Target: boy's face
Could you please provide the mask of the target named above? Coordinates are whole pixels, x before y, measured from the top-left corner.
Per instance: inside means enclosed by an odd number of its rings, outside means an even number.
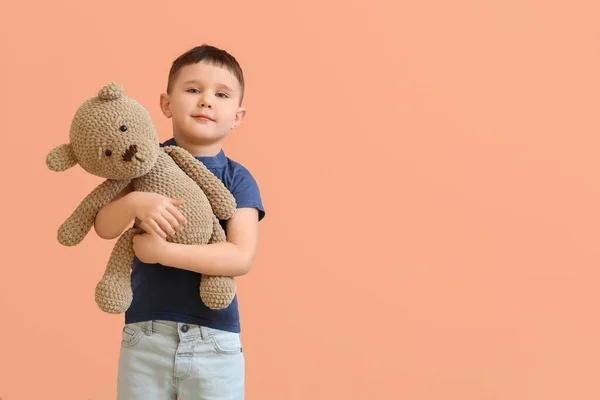
[[[171,94],[161,94],[161,108],[165,116],[173,119],[173,134],[176,140],[181,138],[189,142],[208,145],[221,142],[229,131],[241,123],[245,114],[245,110],[239,106],[241,91],[240,85],[236,78],[229,70],[204,62],[183,66],[172,83]]]

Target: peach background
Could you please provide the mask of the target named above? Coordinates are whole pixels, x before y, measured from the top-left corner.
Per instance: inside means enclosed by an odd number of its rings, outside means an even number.
[[[75,249],[58,245],[55,230],[99,181],[77,168],[58,175],[47,170],[43,161],[48,150],[68,139],[69,122],[78,105],[109,81],[118,81],[151,111],[163,139],[170,137],[170,123],[159,114],[158,96],[164,88],[170,62],[183,51],[204,42],[224,47],[241,61],[247,80],[247,120],[226,142],[225,153],[248,167],[258,180],[268,215],[262,223],[259,254],[253,272],[239,280],[248,399],[600,399],[599,283],[600,125],[599,3],[588,1],[301,1],[172,2],[169,7],[129,1],[3,2],[0,9],[2,165],[2,262],[0,280],[0,397],[5,400],[38,399],[114,399],[122,317],[103,314],[95,307],[93,292],[113,243],[90,235]]]

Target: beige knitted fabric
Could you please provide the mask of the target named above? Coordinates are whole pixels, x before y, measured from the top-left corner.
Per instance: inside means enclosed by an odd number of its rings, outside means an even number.
[[[78,164],[89,173],[107,179],[89,194],[58,230],[58,241],[65,246],[74,246],[81,242],[89,232],[100,209],[111,201],[131,182],[135,191],[154,192],[175,199],[183,199],[183,204],[178,208],[189,222],[182,230],[167,238],[168,242],[196,245],[225,241],[226,237],[218,219],[226,220],[232,217],[236,209],[235,199],[218,178],[183,148],[172,146],[161,148],[156,130],[150,115],[144,107],[134,100],[125,96],[122,87],[115,83],[110,83],[79,107],[72,121],[70,133],[70,143],[58,146],[47,155],[46,161],[48,168],[54,171],[64,171]],[[143,230],[132,228],[121,235],[112,251],[103,277],[96,287],[96,302],[101,310],[115,314],[124,312],[129,308],[132,298],[130,279],[130,270],[134,255],[131,241],[134,235]],[[202,300],[210,309],[222,309],[227,307],[235,297],[236,287],[233,278],[202,275],[199,291]],[[136,218],[136,227],[142,222]]]

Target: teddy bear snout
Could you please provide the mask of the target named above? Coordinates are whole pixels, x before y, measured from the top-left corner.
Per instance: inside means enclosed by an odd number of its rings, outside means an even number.
[[[139,161],[144,161],[136,155],[138,150],[136,145],[130,145],[129,147],[123,155],[123,160],[126,161],[131,161],[134,156]]]

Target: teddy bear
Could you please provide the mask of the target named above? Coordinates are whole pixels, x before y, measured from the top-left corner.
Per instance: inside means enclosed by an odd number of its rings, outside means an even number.
[[[229,220],[236,211],[236,200],[220,180],[199,161],[183,148],[176,146],[160,147],[159,136],[149,112],[138,102],[126,96],[121,85],[111,82],[100,89],[96,96],[91,97],[81,104],[73,117],[70,128],[69,143],[57,146],[47,154],[46,163],[50,170],[60,172],[79,164],[86,172],[106,179],[84,198],[70,216],[60,227],[57,234],[59,243],[66,246],[78,245],[89,232],[100,209],[111,201],[131,183],[134,191],[155,192],[170,198],[184,200],[178,208],[188,222],[181,230],[165,238],[169,242],[192,245],[200,245],[226,241],[226,235],[218,220]],[[113,314],[124,313],[132,302],[131,269],[134,256],[133,245],[133,236],[144,231],[139,228],[141,221],[136,217],[134,226],[122,233],[111,252],[104,274],[95,289],[95,302],[102,311]],[[236,286],[233,277],[210,276],[202,274],[199,293],[204,304],[211,309],[224,309],[234,300]]]

